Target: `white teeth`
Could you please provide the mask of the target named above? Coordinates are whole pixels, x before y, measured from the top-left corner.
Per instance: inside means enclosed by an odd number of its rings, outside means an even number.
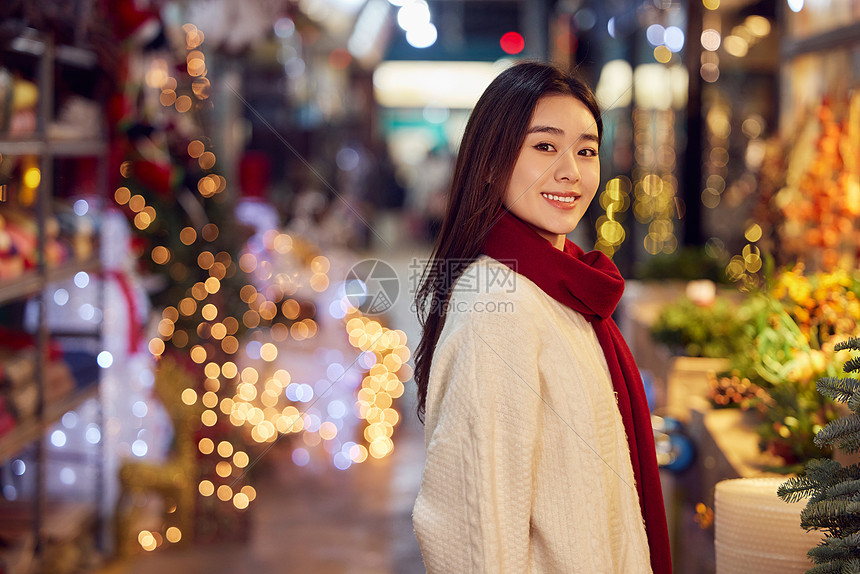
[[[541,195],[550,199],[561,202],[566,203],[573,203],[577,199],[576,196],[564,197],[553,195],[542,193]]]

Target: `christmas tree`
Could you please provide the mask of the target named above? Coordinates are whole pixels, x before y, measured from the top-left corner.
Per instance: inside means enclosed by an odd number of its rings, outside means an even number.
[[[821,544],[809,551],[808,555],[815,565],[806,574],[860,573],[860,463],[845,467],[837,461],[828,459],[816,459],[806,464],[806,474],[789,479],[778,490],[778,495],[787,502],[796,502],[804,498],[810,499],[801,515],[801,527],[808,530],[821,530],[826,536]],[[816,434],[815,443],[820,447],[836,445],[849,455],[860,451],[860,379],[849,377],[825,377],[818,381],[817,388],[821,393],[837,401],[846,403],[851,412],[848,416],[832,421]],[[860,351],[860,336],[836,345],[835,351]],[[845,363],[843,368],[846,373],[860,372],[860,357],[854,357]]]

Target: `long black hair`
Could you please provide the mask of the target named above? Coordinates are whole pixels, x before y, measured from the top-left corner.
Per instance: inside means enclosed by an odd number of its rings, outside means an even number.
[[[576,76],[552,65],[535,62],[522,62],[507,69],[494,79],[484,92],[471,113],[461,143],[448,196],[446,212],[439,235],[415,297],[415,303],[423,333],[415,353],[415,377],[418,399],[417,415],[423,423],[430,368],[437,343],[446,319],[446,305],[453,285],[468,265],[477,258],[486,235],[505,209],[503,199],[536,105],[542,97],[555,94],[570,95],[582,102],[592,114],[598,131],[598,139],[602,138],[603,127],[599,107],[591,89]]]

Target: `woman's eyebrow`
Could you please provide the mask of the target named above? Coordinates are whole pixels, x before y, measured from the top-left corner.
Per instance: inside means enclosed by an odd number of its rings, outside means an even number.
[[[560,136],[565,134],[564,130],[556,127],[550,126],[540,125],[530,126],[526,134],[539,133],[548,133],[552,135],[556,135]]]
[[[554,126],[538,125],[530,127],[527,131],[527,135],[535,133],[546,133],[557,136],[563,136],[565,133],[563,129]],[[598,143],[599,139],[597,135],[592,133],[583,133],[579,139],[591,141]]]

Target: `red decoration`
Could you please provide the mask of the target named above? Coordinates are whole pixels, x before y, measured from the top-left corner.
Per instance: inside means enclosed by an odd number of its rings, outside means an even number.
[[[503,51],[512,55],[518,54],[523,51],[525,45],[523,36],[516,32],[511,31],[506,33],[501,37],[500,44]]]
[[[241,160],[239,168],[239,176],[240,186],[243,196],[247,198],[264,198],[269,185],[270,165],[270,159],[265,153],[257,151],[249,151],[244,154]]]
[[[157,12],[151,10],[138,8],[139,2],[132,0],[107,1],[107,13],[111,15],[116,33],[119,38],[124,40],[132,36],[138,36],[144,43],[156,35],[161,26]]]
[[[160,194],[167,197],[175,187],[181,180],[181,174],[169,164],[162,164],[146,160],[143,160],[132,163],[132,168],[133,174],[141,183],[152,191]]]

